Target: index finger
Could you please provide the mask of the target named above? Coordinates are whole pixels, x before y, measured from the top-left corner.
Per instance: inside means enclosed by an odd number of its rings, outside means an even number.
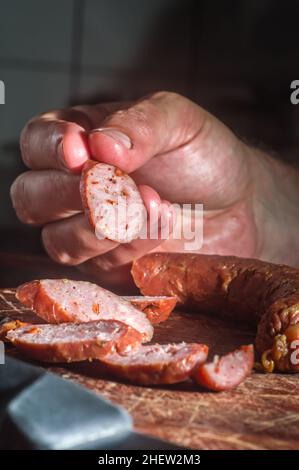
[[[102,108],[90,106],[85,106],[50,112],[37,117],[28,122],[21,134],[20,142],[22,158],[26,166],[33,170],[54,169],[61,169],[76,172],[80,170],[83,165],[90,157],[90,153],[88,147],[86,133],[96,125],[98,125],[107,114],[105,107]]]

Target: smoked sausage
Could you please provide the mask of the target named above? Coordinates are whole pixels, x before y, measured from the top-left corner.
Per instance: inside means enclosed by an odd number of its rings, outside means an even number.
[[[95,320],[118,320],[138,330],[143,336],[143,340],[147,341],[151,340],[153,333],[153,328],[145,314],[117,295],[95,284],[84,281],[74,281],[66,279],[46,279],[32,281],[22,285],[16,290],[16,296],[19,301],[26,306],[34,310],[36,314],[49,323],[75,322],[80,323]]]
[[[8,341],[7,336],[8,332],[24,326],[31,326],[32,324],[20,321],[21,320],[14,320],[7,318],[0,322],[0,341],[4,341],[4,342]]]
[[[107,320],[102,320],[79,324],[69,323],[32,325],[20,327],[10,331],[7,334],[7,339],[26,354],[30,357],[43,362],[72,362],[102,358],[106,355],[116,352],[120,354],[129,353],[136,347],[140,345],[143,336],[136,330],[117,321]]]
[[[261,357],[264,370],[270,372],[274,369],[293,372],[299,371],[299,358],[295,349],[299,339],[299,270],[288,266],[273,264],[254,259],[247,259],[230,256],[204,255],[185,253],[153,253],[144,256],[133,263],[132,272],[134,281],[144,295],[157,295],[176,296],[179,303],[202,312],[213,314],[247,323],[257,327],[256,348]]]
[[[253,345],[246,345],[222,357],[215,356],[213,362],[202,364],[195,368],[193,373],[193,377],[196,383],[209,390],[220,392],[234,389],[250,375],[254,364],[254,352]]]
[[[109,372],[115,376],[129,381],[135,384],[145,385],[162,384],[171,384],[181,382],[187,380],[190,376],[195,366],[199,365],[207,359],[208,351],[208,346],[201,344],[192,344],[180,343],[178,344],[172,344],[162,345],[158,344],[142,346],[131,354],[121,356],[117,354],[107,355],[101,362]]]
[[[177,302],[176,297],[162,296],[125,296],[123,298],[131,303],[135,307],[144,312],[148,319],[152,324],[157,324],[166,321],[174,308]]]
[[[147,218],[147,213],[140,194],[136,185],[131,177],[118,168],[104,163],[100,163],[90,160],[83,167],[80,185],[80,190],[83,207],[88,217],[90,224],[95,231],[98,238],[106,238],[121,243],[128,243],[137,238],[143,227],[145,226]]]

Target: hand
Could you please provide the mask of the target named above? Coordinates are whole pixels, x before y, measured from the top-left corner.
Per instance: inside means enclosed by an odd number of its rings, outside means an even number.
[[[297,209],[299,196],[296,186],[297,171],[279,163],[242,143],[228,128],[196,104],[174,93],[160,92],[132,104],[114,103],[92,106],[83,106],[45,114],[30,121],[22,132],[21,149],[24,162],[31,170],[19,176],[14,183],[11,190],[13,204],[20,219],[26,223],[45,225],[42,231],[43,243],[48,254],[59,263],[77,265],[100,283],[115,286],[126,282],[131,260],[151,250],[183,251],[183,240],[137,240],[125,246],[108,240],[97,240],[82,212],[79,190],[79,174],[83,164],[89,158],[115,165],[131,174],[138,184],[146,207],[160,207],[162,198],[171,202],[204,204],[204,241],[200,253],[232,254],[288,262],[288,239],[280,222],[280,216],[293,227],[298,219]],[[288,185],[282,188],[281,179],[282,173],[288,180]]]

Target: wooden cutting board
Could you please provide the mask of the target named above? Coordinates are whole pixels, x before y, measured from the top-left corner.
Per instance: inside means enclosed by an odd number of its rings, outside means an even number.
[[[203,391],[188,382],[174,386],[160,387],[140,387],[118,382],[107,376],[103,377],[95,362],[74,365],[49,367],[49,370],[66,378],[76,381],[95,392],[103,395],[126,408],[133,417],[135,429],[193,449],[299,449],[299,375],[291,375],[254,373],[235,391],[216,394]],[[186,312],[175,312],[167,322],[155,328],[155,342],[162,343],[181,341],[207,343],[211,349],[211,353],[224,353],[240,345],[252,342],[254,337],[253,332],[237,325],[230,325],[220,320]],[[0,315],[7,315],[14,318],[20,318],[28,313],[15,299],[13,289],[0,289]],[[16,350],[9,348],[8,353],[20,357]]]

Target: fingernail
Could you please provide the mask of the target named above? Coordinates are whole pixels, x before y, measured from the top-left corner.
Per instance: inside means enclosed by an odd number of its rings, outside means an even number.
[[[132,147],[132,143],[130,138],[125,134],[113,128],[100,128],[92,131],[91,133],[96,133],[98,132],[113,139],[114,140],[119,144],[123,145],[126,149],[131,149]]]

